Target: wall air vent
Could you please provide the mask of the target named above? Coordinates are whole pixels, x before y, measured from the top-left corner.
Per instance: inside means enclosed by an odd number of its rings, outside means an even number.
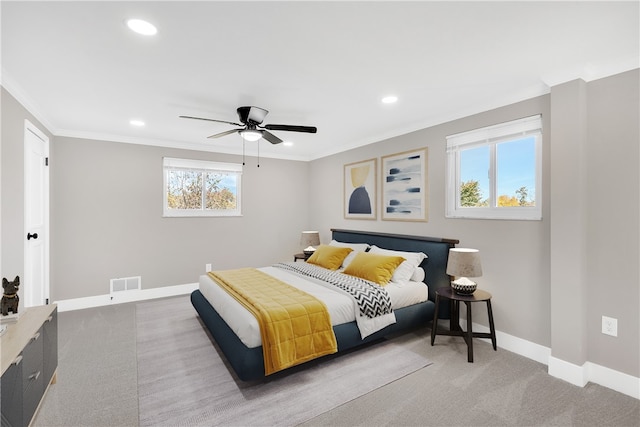
[[[110,292],[112,295],[115,293],[141,289],[141,276],[137,276],[133,277],[110,279]]]

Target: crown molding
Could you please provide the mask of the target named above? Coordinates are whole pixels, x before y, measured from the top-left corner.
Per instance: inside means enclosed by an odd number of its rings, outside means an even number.
[[[0,85],[6,89],[29,113],[33,115],[35,119],[41,123],[51,134],[55,135],[57,130],[49,118],[43,113],[43,109],[37,104],[17,82],[2,66],[0,69]]]
[[[634,55],[621,58],[606,63],[596,64],[589,63],[585,64],[577,64],[573,67],[542,74],[541,79],[547,86],[551,87],[571,81],[581,79],[587,82],[593,81],[636,69],[640,68],[640,55]]]
[[[200,143],[158,139],[150,138],[143,138],[120,135],[62,129],[58,129],[54,136],[82,139],[102,141],[161,147],[197,151],[239,155],[243,155],[241,147],[235,148],[213,146]],[[260,152],[260,158],[268,158],[299,161],[308,161],[308,159],[299,156],[283,155],[276,155]],[[257,157],[253,154],[249,155],[245,154],[248,157]]]

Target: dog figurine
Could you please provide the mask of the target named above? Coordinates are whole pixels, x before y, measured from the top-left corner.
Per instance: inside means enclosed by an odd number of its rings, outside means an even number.
[[[20,285],[20,280],[18,275],[14,280],[10,282],[5,278],[3,278],[3,295],[0,303],[1,307],[1,311],[3,316],[7,316],[10,310],[15,314],[19,313],[18,312],[19,300],[18,293],[18,289]]]

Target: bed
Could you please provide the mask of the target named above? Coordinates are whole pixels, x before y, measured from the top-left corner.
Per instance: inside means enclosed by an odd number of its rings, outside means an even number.
[[[389,335],[423,326],[432,320],[435,309],[436,289],[445,286],[450,286],[450,277],[445,273],[449,250],[457,244],[459,240],[406,235],[338,229],[332,229],[332,239],[339,242],[356,244],[363,243],[392,251],[421,252],[427,255],[420,265],[425,274],[423,281],[428,287],[427,300],[394,310],[396,322],[363,338],[355,321],[334,325],[333,329],[336,339],[338,353],[382,338]],[[191,294],[191,302],[222,352],[240,380],[245,381],[257,380],[265,377],[263,350],[261,346],[247,345],[234,330],[238,326],[230,327],[224,319],[230,315],[224,312],[224,307],[216,309],[210,301],[214,298],[210,294],[211,278],[205,275],[200,277],[200,287]],[[449,304],[443,304],[439,309],[439,318],[449,318]]]

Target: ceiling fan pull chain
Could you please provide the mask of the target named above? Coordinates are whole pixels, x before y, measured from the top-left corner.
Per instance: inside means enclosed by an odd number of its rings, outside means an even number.
[[[258,151],[257,162],[257,166],[259,169],[260,165],[260,143],[261,142],[257,141]]]

